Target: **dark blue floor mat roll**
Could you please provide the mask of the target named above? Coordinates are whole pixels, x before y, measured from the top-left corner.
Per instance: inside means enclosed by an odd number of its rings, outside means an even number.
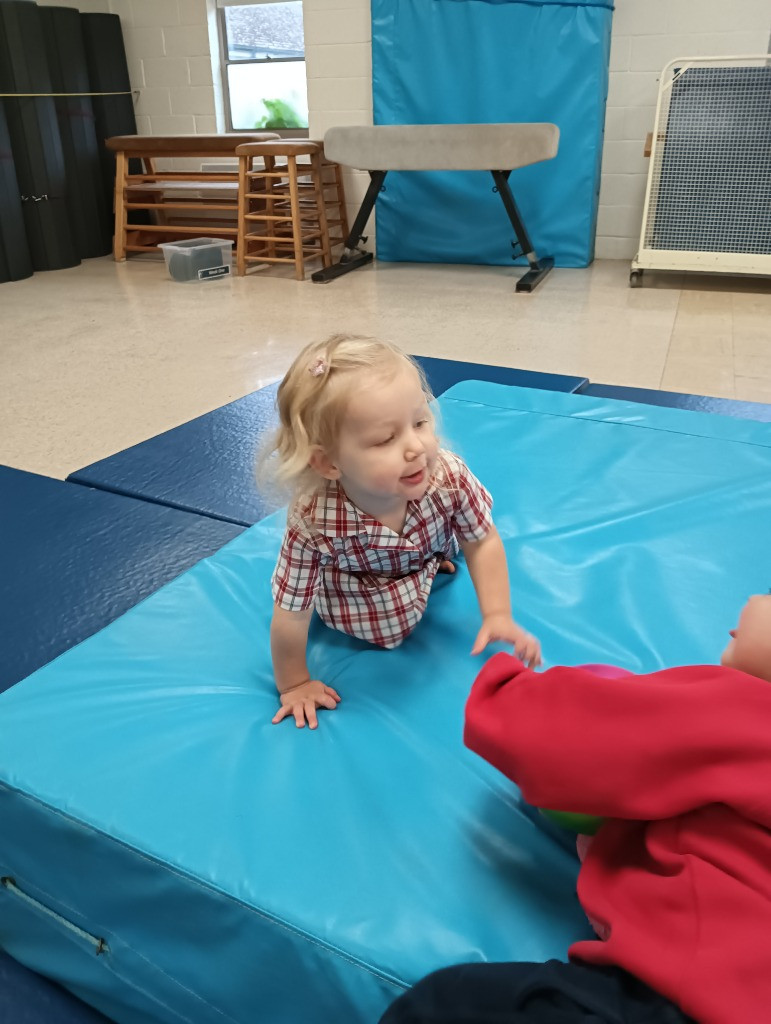
[[[19,188],[10,142],[4,104],[0,98],[0,283],[22,279],[31,276],[33,271],[26,235]]]
[[[59,126],[67,181],[67,203],[77,252],[82,259],[107,255],[111,252],[112,230],[111,208],[107,203],[102,184],[102,172],[91,96],[77,94],[89,93],[90,87],[80,17],[76,9],[53,7],[40,10],[46,47],[46,54],[54,94],[65,94],[54,98]]]
[[[18,95],[5,100],[8,128],[22,201],[26,232],[34,270],[53,270],[77,265],[80,261],[74,245],[67,207],[67,189],[64,159],[55,105],[51,96]],[[15,94],[50,94],[52,90],[46,59],[41,13],[34,4],[20,0],[5,0],[0,5],[0,92]]]
[[[95,95],[92,99],[102,172],[102,186],[108,210],[112,210],[115,179],[115,158],[103,143],[110,136],[137,134],[136,122],[124,44],[119,16],[111,14],[80,14],[91,90],[95,93],[114,93],[114,95]],[[143,222],[144,211],[136,211],[135,222]],[[138,161],[131,161],[131,173],[139,172]]]

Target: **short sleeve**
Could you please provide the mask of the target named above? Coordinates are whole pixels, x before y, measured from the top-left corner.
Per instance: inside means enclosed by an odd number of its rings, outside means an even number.
[[[290,524],[285,533],[272,579],[272,591],[275,604],[288,611],[302,611],[312,606],[319,583],[321,563],[321,555],[313,541],[306,533],[296,526]]]
[[[469,542],[483,539],[493,527],[492,512],[492,498],[489,492],[469,469],[463,460],[455,454],[446,453],[447,470],[453,494],[453,523],[455,535],[459,540]]]

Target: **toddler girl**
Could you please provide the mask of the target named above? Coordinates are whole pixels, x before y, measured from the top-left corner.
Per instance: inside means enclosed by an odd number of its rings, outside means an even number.
[[[483,621],[472,650],[474,655],[496,640],[512,643],[519,658],[533,667],[541,662],[539,642],[514,622],[511,613],[508,573],[503,545],[491,517],[491,497],[458,456],[440,448],[429,404],[432,396],[419,366],[395,346],[370,338],[340,335],[308,346],[298,355],[278,389],[280,424],[272,452],[277,478],[294,489],[286,530],[272,582],[274,602],[271,636],[273,667],[282,705],[272,722],[293,716],[298,727],[317,727],[316,708],[334,709],[341,696],[331,687],[311,678],[306,659],[308,631],[314,608],[329,627],[389,649],[400,644],[421,620],[437,570],[455,571],[449,560],[462,549],[477,595]]]

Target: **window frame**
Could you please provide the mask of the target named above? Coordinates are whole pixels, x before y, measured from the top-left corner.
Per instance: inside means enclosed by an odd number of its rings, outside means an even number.
[[[300,58],[289,57],[285,58],[231,60],[229,56],[227,36],[226,10],[228,6],[263,6],[277,0],[241,0],[236,4],[218,6],[216,10],[223,106],[225,121],[225,131],[229,133],[243,133],[249,129],[233,128],[228,69],[230,65],[289,63],[299,63],[306,64],[305,54]],[[254,129],[255,132],[264,131],[276,134],[283,138],[309,138],[309,128],[273,129],[274,128]]]

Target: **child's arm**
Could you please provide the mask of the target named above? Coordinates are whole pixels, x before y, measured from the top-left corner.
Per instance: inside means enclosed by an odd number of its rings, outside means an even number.
[[[316,707],[322,707],[333,710],[341,699],[338,693],[319,680],[311,679],[307,664],[306,655],[308,632],[313,611],[312,607],[302,611],[289,611],[274,604],[270,635],[274,674],[282,706],[271,721],[276,724],[292,714],[298,728],[304,727],[306,720],[311,730],[317,727]]]
[[[541,664],[540,643],[512,619],[508,571],[504,547],[497,529],[493,526],[481,540],[463,541],[461,545],[476,592],[483,621],[471,652],[478,655],[490,642],[503,641],[513,645],[518,657],[531,668]]]
[[[488,660],[473,685],[466,709],[465,743],[521,787],[524,798],[535,806],[641,821],[660,820],[721,803],[735,809],[749,821],[767,824],[771,766],[768,737],[771,714],[771,686],[757,677],[718,666],[687,666],[616,679],[599,676],[588,668],[559,666],[535,675],[509,655],[499,654]]]

